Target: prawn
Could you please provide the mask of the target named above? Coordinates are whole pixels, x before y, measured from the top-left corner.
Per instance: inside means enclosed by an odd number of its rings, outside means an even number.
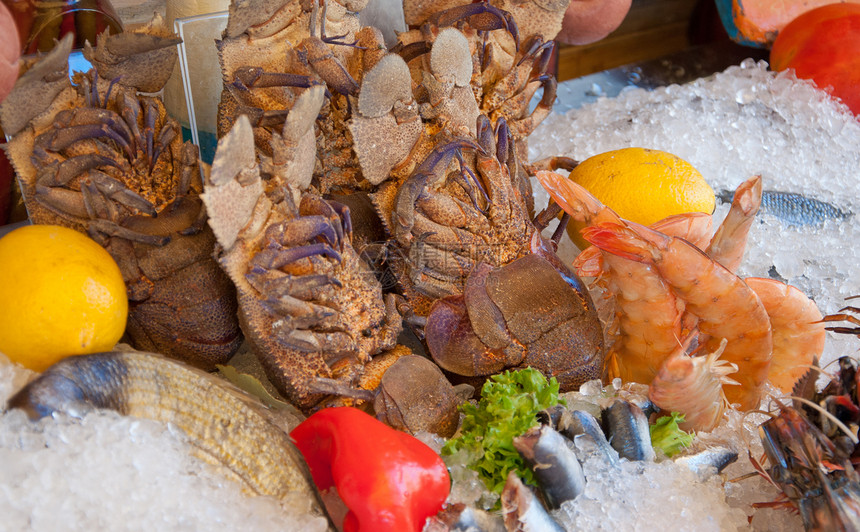
[[[735,191],[730,209],[725,218],[713,236],[706,250],[706,254],[732,272],[736,272],[740,265],[745,251],[750,228],[761,204],[762,196],[762,176],[757,175],[742,183]]]
[[[683,304],[670,289],[652,265],[633,261],[610,254],[605,254],[602,261],[601,271],[608,289],[615,297],[617,325],[620,334],[609,350],[608,366],[610,377],[620,376],[623,381],[649,383],[664,360],[676,347],[683,332]],[[584,188],[564,177],[550,172],[538,172],[538,178],[554,199],[574,219],[590,225],[602,223],[623,223],[616,213],[603,205]]]
[[[698,247],[702,247],[710,242],[713,217],[708,213],[698,212],[671,215],[652,224],[649,227],[662,233],[687,240]],[[588,277],[598,277],[604,273],[603,262],[603,255],[597,246],[589,246],[576,257],[573,263],[573,267],[577,275]]]
[[[593,224],[603,206],[600,201],[575,182],[555,172],[541,170],[536,173],[536,177],[552,198],[573,220],[589,225]],[[652,224],[651,228],[666,234],[683,238],[702,248],[711,241],[712,216],[701,211],[671,215]],[[572,264],[578,276],[599,278],[604,272],[602,255],[598,247],[590,247],[581,251]]]
[[[740,386],[725,390],[728,401],[740,404],[740,408],[746,410],[758,407],[771,362],[773,343],[770,321],[765,309],[755,292],[738,277],[710,258],[697,247],[682,239],[666,235],[640,225],[628,223],[601,223],[583,230],[583,238],[604,250],[624,258],[655,266],[656,270],[683,302],[686,310],[697,318],[699,331],[710,338],[707,344],[711,350],[719,339],[725,338],[727,342],[723,355],[724,360],[737,364],[739,370],[737,376]]]
[[[738,385],[728,375],[737,371],[737,365],[720,359],[727,343],[724,338],[717,350],[705,356],[690,356],[688,352],[691,345],[696,339],[697,334],[690,334],[685,340],[663,363],[649,387],[649,397],[653,403],[665,411],[685,414],[685,421],[679,425],[682,430],[711,431],[719,423],[727,403],[723,390],[723,385]]]
[[[772,279],[762,278],[746,278],[745,282],[759,297],[770,319],[773,338],[773,356],[767,379],[785,393],[790,393],[794,385],[804,374],[815,358],[819,357],[824,349],[826,333],[822,315],[816,304],[801,291],[795,287]]]

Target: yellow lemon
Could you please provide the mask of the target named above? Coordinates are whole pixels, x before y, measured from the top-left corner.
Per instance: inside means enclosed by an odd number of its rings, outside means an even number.
[[[85,235],[68,228],[49,225],[31,225],[16,229],[0,239],[0,351],[16,362],[35,371],[42,371],[63,357],[110,350],[124,333],[128,309],[126,288],[119,268],[107,251]]]
[[[712,213],[715,206],[715,196],[713,190],[698,171],[687,161],[664,151],[633,147],[606,152],[586,159],[571,172],[569,178],[586,189],[605,205],[617,212],[622,218],[645,225],[649,225],[671,215],[692,212]],[[584,224],[572,223],[568,225],[568,233],[581,250],[589,245],[579,234]]]

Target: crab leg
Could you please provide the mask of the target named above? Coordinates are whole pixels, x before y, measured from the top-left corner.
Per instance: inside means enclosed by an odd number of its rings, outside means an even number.
[[[182,165],[177,187],[177,196],[184,196],[188,194],[191,189],[192,181],[196,178],[201,180],[198,163],[198,154],[197,147],[190,143],[187,143],[182,146],[181,159]]]
[[[503,106],[510,96],[518,93],[533,79],[532,73],[537,67],[540,76],[544,74],[554,46],[553,40],[543,44],[539,37],[535,37],[531,43],[531,47],[516,66],[497,82],[493,86],[484,96],[482,108],[487,109],[497,109]]]
[[[291,319],[279,320],[272,325],[276,341],[280,344],[290,348],[305,352],[325,352],[332,355],[348,354],[355,351],[355,341],[345,332],[319,332],[295,328]]]
[[[307,194],[302,197],[300,208],[300,213],[302,216],[313,215],[320,215],[328,218],[337,232],[341,248],[342,248],[345,235],[351,242],[353,229],[349,207],[346,205],[335,201],[327,200],[315,195]]]
[[[132,140],[136,150],[139,146],[139,141],[142,137],[138,124],[139,115],[141,110],[139,100],[132,94],[128,91],[123,90],[118,100],[121,115],[132,134]]]
[[[395,201],[395,206],[391,219],[395,239],[403,246],[408,247],[413,238],[412,229],[415,223],[415,204],[424,191],[429,178],[433,177],[437,168],[446,168],[453,156],[455,151],[464,148],[483,149],[470,139],[457,139],[449,143],[437,146],[415,170],[399,189]]]
[[[469,196],[475,209],[486,214],[486,210],[480,207],[478,203],[477,197],[474,192],[475,188],[479,189],[484,199],[485,204],[489,205],[490,199],[482,183],[470,168],[466,165],[461,153],[457,152],[457,158],[460,165],[460,173],[455,177]],[[471,183],[469,179],[471,177]]]
[[[318,38],[310,37],[303,40],[297,47],[304,56],[306,60],[323,79],[327,85],[339,93],[345,95],[356,95],[360,88],[358,83],[349,73],[333,54],[327,44]]]
[[[81,181],[81,194],[88,214],[91,219],[101,219],[114,221],[118,220],[118,212],[114,204],[105,197],[92,180],[88,177]]]
[[[148,99],[145,104],[144,115],[144,130],[143,130],[145,146],[145,153],[147,157],[147,162],[151,168],[153,166],[154,134],[157,118],[157,107],[154,101]]]
[[[103,219],[94,219],[89,222],[88,231],[91,237],[98,240],[100,235],[115,236],[124,239],[160,247],[165,245],[171,240],[170,236],[164,236],[141,233],[121,226],[109,220]]]
[[[104,166],[121,167],[113,159],[94,153],[89,153],[67,158],[61,162],[48,165],[44,167],[37,181],[38,184],[51,187],[66,185],[75,177],[89,170]]]
[[[434,261],[433,257],[439,257],[443,253],[419,238],[409,253],[410,265],[410,278],[415,288],[431,298],[438,298],[459,293],[462,287],[462,273],[447,274],[427,265],[439,263],[438,259]],[[454,255],[454,259],[459,258]]]
[[[261,293],[270,294],[276,297],[287,295],[303,300],[317,298],[322,291],[329,287],[342,287],[342,283],[335,277],[325,274],[316,274],[295,276],[276,270],[269,270],[259,267],[254,267],[244,276],[251,286]]]
[[[391,50],[401,56],[407,64],[414,59],[430,52],[432,48],[431,44],[426,41],[419,41],[405,45],[399,44]]]
[[[514,134],[519,138],[524,138],[531,134],[536,128],[551,112],[556,97],[557,89],[557,80],[552,76],[542,76],[537,80],[543,83],[544,91],[540,101],[531,114],[521,119],[512,121],[511,128]]]
[[[511,199],[509,187],[503,186],[505,179],[502,170],[502,163],[493,156],[477,153],[477,166],[487,188],[491,201],[490,208],[491,218],[503,223],[508,219],[510,213],[503,210],[506,206],[509,212]],[[501,153],[506,156],[508,152],[507,146],[509,131],[505,122],[501,119],[497,122],[498,138],[494,139],[492,127],[486,116],[480,115],[478,121],[478,136],[479,142],[486,154]],[[507,162],[507,156],[503,161]]]
[[[441,27],[452,26],[461,20],[468,19],[469,24],[479,31],[490,31],[504,28],[513,38],[517,46],[519,42],[518,29],[512,15],[508,12],[495,7],[486,3],[473,3],[455,7],[436,13],[428,19],[427,23]]]
[[[458,283],[462,282],[462,278],[468,275],[469,271],[473,268],[475,263],[488,258],[489,252],[485,242],[477,246],[459,246],[455,244],[430,242],[424,241],[413,255],[414,264],[422,269],[429,268],[435,274],[441,274],[442,278],[457,279]]]
[[[43,133],[36,138],[35,145],[48,150],[56,152],[60,151],[70,146],[76,142],[87,139],[104,138],[109,138],[122,148],[131,161],[134,157],[131,147],[119,133],[108,125],[103,123],[101,124],[87,124],[75,125],[58,129],[52,129],[47,132]]]
[[[94,171],[88,177],[95,185],[99,191],[111,199],[116,201],[128,207],[154,217],[158,214],[153,204],[127,187],[119,181],[102,172]]]
[[[149,172],[152,173],[159,157],[164,149],[169,146],[178,133],[176,126],[171,124],[167,127],[163,127],[160,132],[154,147],[149,166]]]
[[[262,110],[258,108],[241,105],[239,105],[237,113],[249,115],[248,116],[255,128],[261,128],[283,126],[289,113],[289,110]]]
[[[295,87],[308,88],[321,83],[309,76],[296,74],[273,72],[266,72],[261,67],[243,66],[236,69],[234,73],[235,80],[241,83],[246,88],[271,87]]]
[[[319,255],[328,257],[338,262],[342,260],[341,255],[330,246],[322,243],[313,244],[291,248],[286,248],[276,243],[272,243],[265,249],[261,251],[251,259],[251,264],[260,266],[270,269],[278,269],[303,258]]]
[[[54,126],[57,128],[63,128],[73,126],[104,124],[123,137],[122,145],[127,145],[132,143],[132,133],[125,121],[120,115],[113,111],[108,109],[93,107],[85,107],[81,108],[68,109],[58,113],[54,119]]]
[[[270,296],[260,303],[270,312],[277,315],[290,315],[295,321],[295,327],[324,326],[325,320],[337,316],[337,311],[327,307],[309,302],[304,301],[287,294],[280,294],[276,296]]]
[[[288,220],[272,225],[266,229],[266,236],[269,240],[287,247],[295,246],[301,243],[310,241],[320,236],[324,237],[330,246],[342,249],[343,239],[339,223],[334,223],[323,215],[310,215],[291,220]]]
[[[89,217],[88,213],[80,193],[69,189],[49,187],[37,184],[35,194],[35,200],[49,209],[63,216],[84,219]]]

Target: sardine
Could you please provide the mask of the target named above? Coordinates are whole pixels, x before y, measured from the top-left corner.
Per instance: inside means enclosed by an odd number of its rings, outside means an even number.
[[[515,471],[511,471],[508,475],[501,497],[501,506],[507,531],[528,532],[563,532],[561,525],[555,521],[538,499],[532,490],[524,484]]]
[[[766,190],[762,194],[760,213],[773,215],[789,226],[811,226],[820,225],[829,220],[843,220],[853,216],[852,212],[846,211],[829,203],[807,197],[801,194]],[[723,203],[731,203],[733,196],[733,191],[721,190],[717,196]]]
[[[558,429],[561,434],[574,442],[578,447],[582,446],[585,450],[595,452],[603,456],[605,460],[611,464],[617,464],[619,455],[609,443],[597,419],[591,413],[581,410],[567,410],[562,414],[559,424]]]
[[[505,532],[505,526],[502,517],[461,503],[456,503],[447,506],[435,516],[429,518],[423,532]]]
[[[629,402],[620,399],[613,402],[610,406],[603,410],[603,426],[612,448],[616,450],[620,457],[630,460],[643,460],[652,461],[656,459],[656,454],[651,444],[650,431],[647,417],[639,407]]]
[[[682,456],[674,459],[674,463],[686,466],[694,472],[703,480],[721,472],[726,467],[737,460],[738,456],[737,452],[726,447],[719,446],[709,448],[694,454]]]
[[[536,416],[538,422],[544,425],[548,425],[557,430],[560,420],[567,408],[563,404],[558,404],[552,406],[537,413]]]
[[[568,446],[564,437],[548,425],[540,425],[513,439],[513,444],[533,472],[548,508],[552,510],[558,509],[563,502],[574,499],[585,490],[585,478],[581,465],[572,449]]]
[[[9,399],[8,408],[21,408],[34,420],[60,412],[74,415],[98,408],[112,409],[124,415],[155,420],[183,430],[198,456],[208,463],[218,466],[253,494],[271,496],[281,500],[306,501],[312,513],[328,520],[330,531],[335,528],[316,489],[308,468],[301,454],[267,408],[255,398],[218,377],[157,354],[141,352],[109,352],[100,354],[69,357],[53,365]]]

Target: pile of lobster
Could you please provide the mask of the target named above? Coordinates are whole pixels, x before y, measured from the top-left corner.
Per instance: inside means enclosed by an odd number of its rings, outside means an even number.
[[[601,374],[604,363],[603,331],[587,289],[556,257],[534,226],[530,173],[573,162],[524,164],[527,137],[551,110],[557,84],[548,67],[567,2],[406,3],[409,27],[390,51],[377,28],[360,26],[357,15],[367,2],[282,1],[233,2],[219,49],[224,87],[218,110],[219,148],[209,172],[201,172],[196,147],[185,141],[157,95],[172,69],[177,41],[158,17],[141,30],[101,37],[84,51],[94,69],[68,77],[69,40],[29,66],[0,112],[31,221],[72,226],[101,242],[121,266],[131,301],[127,340],[136,348],[162,353],[208,370],[229,360],[245,337],[277,391],[306,413],[334,403],[376,405],[378,416],[411,431],[428,427],[409,425],[409,410],[426,411],[426,397],[445,397],[430,405],[440,420],[456,417],[456,395],[449,379],[477,382],[506,368],[535,366],[570,389]],[[431,357],[408,357],[409,349],[397,346],[404,322],[426,341]],[[385,273],[397,279],[393,290],[384,290],[366,250],[378,245],[382,234]],[[427,388],[397,384],[396,380],[426,383]],[[539,88],[544,94],[534,109],[529,105]]]

